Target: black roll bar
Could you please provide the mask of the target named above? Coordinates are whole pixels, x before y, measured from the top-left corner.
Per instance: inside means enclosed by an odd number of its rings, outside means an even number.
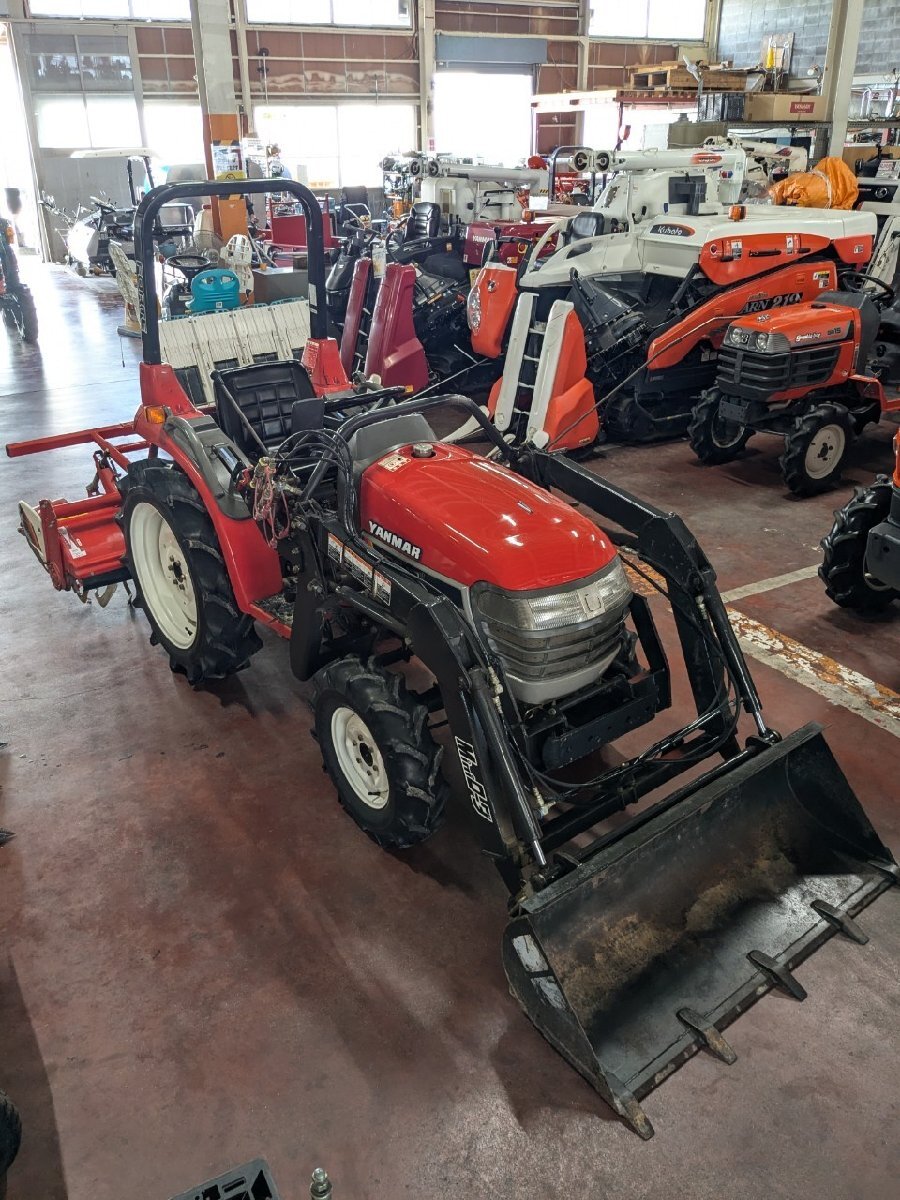
[[[163,204],[200,194],[216,197],[288,192],[299,203],[306,219],[309,292],[310,336],[314,339],[327,337],[327,315],[325,307],[325,264],[322,213],[317,199],[307,187],[296,180],[270,179],[226,181],[188,181],[156,187],[143,197],[135,215],[135,254],[138,277],[139,316],[142,333],[144,362],[155,365],[161,362],[155,262],[154,232],[157,215]]]

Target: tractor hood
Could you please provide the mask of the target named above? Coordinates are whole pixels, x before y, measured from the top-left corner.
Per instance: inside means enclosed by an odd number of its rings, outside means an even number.
[[[842,341],[848,337],[853,326],[855,309],[838,303],[815,302],[782,308],[774,311],[747,315],[733,323],[726,337],[728,343],[740,348],[782,350],[789,348],[773,337],[777,334],[783,336],[791,347]],[[760,347],[757,340],[762,336],[769,344]],[[877,310],[873,307],[873,318],[877,323]]]
[[[594,574],[615,559],[615,549],[599,528],[569,505],[495,463],[456,445],[428,444],[401,446],[369,465],[360,481],[360,525],[363,535],[376,545],[466,588],[481,580],[509,592],[556,587]]]
[[[731,219],[727,211],[688,215],[676,212],[640,217],[633,213],[619,221],[616,227],[627,226],[624,232],[611,232],[613,221],[605,222],[606,232],[591,237],[576,237],[542,260],[536,252],[520,283],[527,290],[567,285],[574,266],[582,276],[613,276],[635,272],[681,278],[696,264],[716,285],[727,286],[812,256],[833,256],[860,270],[872,254],[877,225],[872,213],[749,205],[735,207],[741,219]],[[605,217],[602,206],[594,210]]]

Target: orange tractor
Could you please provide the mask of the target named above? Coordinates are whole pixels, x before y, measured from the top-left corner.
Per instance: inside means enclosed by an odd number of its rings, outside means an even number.
[[[719,353],[714,386],[704,391],[695,407],[688,432],[691,447],[702,463],[721,464],[737,458],[755,432],[773,433],[784,437],[784,452],[780,461],[785,484],[794,495],[809,496],[825,491],[839,479],[845,456],[855,436],[885,413],[900,411],[900,397],[884,390],[900,378],[900,314],[894,306],[894,290],[875,275],[850,270],[840,275],[840,290],[823,292],[816,300],[777,310],[743,315],[731,323]]]

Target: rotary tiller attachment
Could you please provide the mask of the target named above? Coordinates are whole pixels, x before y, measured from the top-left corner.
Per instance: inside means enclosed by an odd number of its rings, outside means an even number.
[[[897,865],[876,834],[816,725],[809,725],[729,770],[681,790],[581,853],[577,867],[523,904],[504,932],[503,959],[511,990],[539,1030],[641,1137],[650,1138],[654,1129],[638,1101],[703,1046],[727,1064],[736,1058],[720,1030],[776,985],[801,1000],[807,995],[791,970],[838,930],[860,944],[868,940],[852,918],[900,877]]]

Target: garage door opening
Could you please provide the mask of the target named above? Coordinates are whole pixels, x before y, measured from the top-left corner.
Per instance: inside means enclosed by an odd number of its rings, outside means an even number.
[[[533,77],[531,73],[499,73],[447,70],[436,72],[434,83],[434,126],[437,152],[460,156],[473,156],[492,164],[515,165],[531,153],[531,100],[533,92]]]

